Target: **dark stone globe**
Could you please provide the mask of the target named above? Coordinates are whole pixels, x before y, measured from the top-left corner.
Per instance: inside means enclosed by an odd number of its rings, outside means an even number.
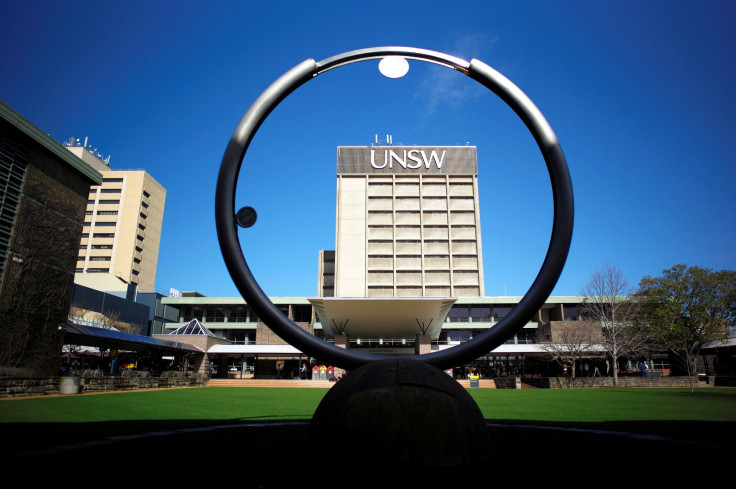
[[[381,472],[411,473],[410,479],[416,482],[424,474],[429,477],[443,469],[456,470],[488,462],[490,445],[487,427],[479,408],[467,391],[446,373],[430,365],[411,359],[392,358],[368,363],[351,372],[334,386],[325,396],[313,416],[310,429],[310,446],[338,455],[331,461],[330,470],[354,476],[370,466]]]

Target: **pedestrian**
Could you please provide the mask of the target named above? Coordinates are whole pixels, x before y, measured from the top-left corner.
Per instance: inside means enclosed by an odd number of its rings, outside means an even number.
[[[647,375],[648,366],[644,360],[642,360],[639,365],[639,367],[641,374],[642,377],[646,377]]]
[[[306,376],[307,368],[305,363],[303,363],[300,368],[300,380],[305,380],[306,378]]]

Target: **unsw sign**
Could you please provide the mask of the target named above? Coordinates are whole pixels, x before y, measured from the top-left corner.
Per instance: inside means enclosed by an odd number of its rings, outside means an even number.
[[[372,148],[370,151],[370,162],[372,167],[376,169],[382,169],[387,167],[392,170],[394,163],[404,168],[412,169],[420,169],[423,164],[426,169],[429,169],[433,161],[437,169],[441,170],[446,154],[446,150],[442,150],[441,156],[438,156],[437,151],[433,150],[429,153],[429,158],[427,155],[428,151],[416,149],[398,151],[398,153],[392,149],[388,149],[378,150],[379,155],[377,161],[376,156],[377,150]],[[381,152],[383,154],[381,159]]]
[[[450,174],[477,174],[477,167],[476,148],[471,146],[445,146],[439,147],[395,146],[351,147],[338,147],[338,155],[337,174],[362,174],[395,173],[408,174],[415,173]]]

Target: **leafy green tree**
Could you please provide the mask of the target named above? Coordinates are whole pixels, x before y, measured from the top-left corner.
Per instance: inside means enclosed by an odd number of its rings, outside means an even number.
[[[672,352],[682,363],[691,379],[696,372],[696,359],[705,343],[727,337],[729,331],[736,323],[736,272],[729,270],[716,271],[696,266],[688,267],[683,264],[678,264],[668,270],[664,270],[661,277],[646,277],[641,280],[638,295],[640,302],[641,319],[649,329],[653,339]]]

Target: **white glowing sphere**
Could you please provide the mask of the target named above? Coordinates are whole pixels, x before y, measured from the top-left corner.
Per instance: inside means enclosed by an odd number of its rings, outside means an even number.
[[[409,63],[405,58],[397,56],[389,56],[382,59],[379,64],[379,71],[385,76],[389,78],[399,78],[405,76],[409,69]]]

